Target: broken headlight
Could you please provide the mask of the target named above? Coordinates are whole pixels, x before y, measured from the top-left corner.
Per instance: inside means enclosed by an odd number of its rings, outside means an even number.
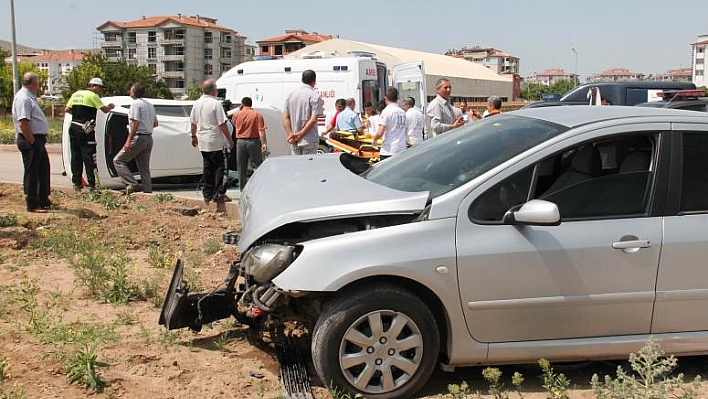
[[[293,259],[293,247],[275,244],[266,244],[261,246],[255,247],[245,253],[241,262],[246,274],[252,276],[255,281],[259,283],[264,283],[273,279],[292,263]]]

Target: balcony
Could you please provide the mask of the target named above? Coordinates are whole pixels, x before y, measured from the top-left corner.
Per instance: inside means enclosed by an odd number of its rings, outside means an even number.
[[[184,46],[185,42],[184,38],[162,38],[159,43],[162,45],[177,45]]]
[[[107,54],[106,59],[109,62],[118,62],[123,59],[123,57],[118,55],[112,55],[108,56]]]
[[[165,71],[161,73],[161,74],[163,78],[179,78],[183,79],[184,77],[184,71]]]
[[[183,62],[186,56],[182,55],[170,54],[166,54],[161,57],[162,62],[163,61],[178,61]]]
[[[122,38],[115,38],[112,40],[104,40],[100,43],[102,48],[113,47],[121,47],[123,46],[123,42]]]
[[[219,59],[219,63],[225,64],[229,64],[233,63],[234,60],[233,57],[220,57]]]

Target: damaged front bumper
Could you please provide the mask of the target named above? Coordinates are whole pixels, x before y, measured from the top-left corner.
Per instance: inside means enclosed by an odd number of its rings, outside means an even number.
[[[272,312],[283,297],[283,293],[272,284],[246,284],[247,279],[237,284],[237,280],[243,275],[243,269],[240,262],[233,262],[230,267],[228,275],[224,282],[209,292],[201,293],[190,293],[188,284],[184,279],[184,266],[181,259],[176,263],[171,281],[163,304],[159,319],[159,324],[164,326],[169,330],[184,328],[188,328],[193,331],[200,331],[203,325],[232,316],[242,323],[249,325],[259,324],[266,314]]]

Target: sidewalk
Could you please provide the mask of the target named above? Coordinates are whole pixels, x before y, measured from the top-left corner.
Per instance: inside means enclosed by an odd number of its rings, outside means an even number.
[[[191,187],[168,185],[153,185],[154,193],[162,193],[169,194],[184,201],[190,206],[222,212],[237,219],[238,215],[238,201],[240,194],[239,188],[231,188],[227,191],[227,195],[232,198],[232,202],[217,204],[213,203],[206,205],[203,200],[200,192],[197,192],[196,187]],[[0,182],[22,183],[23,169],[21,154],[16,145],[12,144],[2,144],[0,148]],[[51,168],[50,179],[52,189],[61,190],[72,190],[72,185],[70,180],[63,172],[60,144],[48,144],[46,148],[49,155]],[[142,193],[141,195],[155,195]]]

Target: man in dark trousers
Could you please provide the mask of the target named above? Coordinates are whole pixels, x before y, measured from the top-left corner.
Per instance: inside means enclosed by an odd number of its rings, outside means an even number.
[[[38,74],[28,72],[23,75],[22,82],[23,87],[14,95],[12,107],[12,117],[17,137],[17,145],[22,154],[24,169],[23,186],[26,197],[27,212],[46,213],[51,204],[49,199],[50,189],[50,167],[49,160],[45,145],[49,126],[46,118],[36,99],[40,84]]]
[[[267,143],[265,131],[267,127],[263,117],[259,112],[252,109],[252,99],[249,97],[244,97],[241,102],[241,109],[233,115],[232,121],[237,139],[236,145],[237,163],[239,178],[239,187],[242,192],[248,180],[248,171],[249,161],[253,163],[255,169],[263,162],[263,154],[267,149]]]
[[[202,193],[206,205],[213,201],[217,203],[230,202],[231,198],[226,195],[226,188],[224,176],[226,169],[224,148],[233,148],[234,143],[227,126],[227,116],[220,101],[216,99],[217,90],[214,79],[208,79],[202,83],[202,96],[194,104],[190,115],[191,129],[191,143],[193,147],[197,147],[202,154],[203,162],[203,188]]]
[[[90,189],[96,189],[95,172],[95,164],[96,144],[95,133],[88,123],[93,121],[94,127],[98,109],[107,114],[114,108],[114,104],[103,105],[100,97],[105,87],[100,78],[94,78],[89,81],[88,89],[75,92],[67,102],[65,112],[72,114],[72,120],[69,131],[71,158],[70,165],[71,165],[72,181],[75,190],[81,190],[82,186],[81,180],[84,167],[86,171],[87,181]]]

